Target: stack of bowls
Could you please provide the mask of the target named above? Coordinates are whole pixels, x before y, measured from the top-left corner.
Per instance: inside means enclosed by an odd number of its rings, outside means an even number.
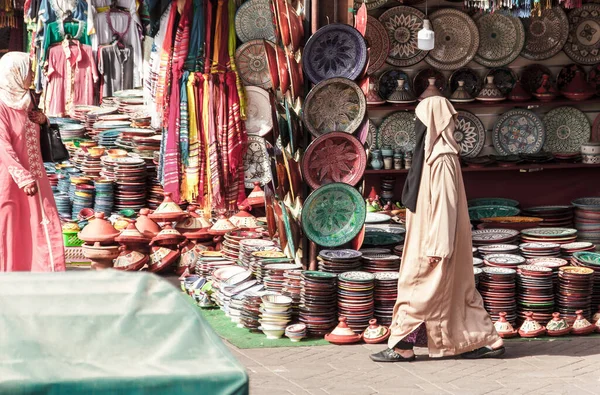
[[[559,285],[558,276],[559,268],[566,266],[570,263],[566,260],[559,258],[545,257],[547,258],[540,258],[528,259],[527,262],[528,265],[532,265],[544,267],[552,269],[553,275],[553,279],[554,289],[555,293],[558,292],[558,283]]]
[[[374,314],[374,297],[375,277],[372,273],[356,271],[341,273],[338,277],[338,312],[340,317],[346,317],[348,326],[356,333],[362,333],[367,327]]]
[[[284,333],[287,326],[291,319],[291,309],[292,299],[286,296],[280,295],[266,295],[261,298],[262,302],[260,311],[261,317],[259,321],[261,325],[260,329],[267,337],[267,339],[280,339]]]
[[[283,288],[281,293],[286,296],[290,297],[293,301],[292,306],[292,317],[296,319],[299,314],[299,307],[301,299],[302,287],[302,270],[288,270],[284,272],[284,279],[285,277]]]
[[[289,263],[272,263],[274,264],[269,264],[263,267],[266,270],[267,276],[263,278],[263,283],[266,290],[271,292],[282,293],[283,291],[285,280],[285,272],[291,270],[298,270],[302,268],[301,264]]]
[[[278,250],[274,242],[270,240],[260,239],[244,239],[239,241],[239,262],[242,266],[246,267],[250,267],[250,263],[252,258],[252,253],[258,251],[269,251]]]
[[[302,271],[302,286],[300,310],[300,322],[306,324],[309,336],[323,336],[329,332],[335,326],[338,321],[337,316],[337,276],[334,274],[315,271]]]
[[[541,324],[546,325],[548,321],[552,319],[552,314],[554,311],[554,294],[553,273],[551,268],[533,265],[520,265],[517,270],[518,299],[517,306],[518,322],[520,323],[526,320],[525,312],[533,312],[533,318]]]
[[[594,270],[593,280],[594,279],[593,283],[592,306],[596,306],[600,305],[600,254],[593,252],[577,252],[573,254],[573,258],[571,262],[573,266],[585,267]]]
[[[95,186],[95,198],[94,211],[104,213],[107,217],[110,216],[113,210],[114,202],[114,197],[113,184],[110,180],[98,179],[94,182]]]
[[[398,282],[399,274],[397,270],[393,272],[378,272],[374,274],[375,278],[374,299],[374,316],[381,325],[390,326],[392,322],[393,314],[393,310],[396,302],[398,290]]]
[[[263,282],[264,276],[265,278],[267,274],[265,268],[266,265],[280,263],[292,263],[291,259],[287,258],[283,252],[279,251],[256,251],[252,253],[252,257],[250,261],[249,268],[253,273],[259,282]]]
[[[560,254],[561,245],[556,243],[538,242],[533,243],[524,243],[520,245],[520,249],[523,256],[529,259],[533,259],[543,257],[558,257]]]
[[[521,231],[521,238],[524,243],[553,243],[562,245],[563,244],[571,243],[577,240],[577,229],[567,228],[559,228],[549,227],[547,228],[532,228]]]
[[[583,315],[590,320],[592,311],[591,307],[593,290],[593,282],[594,270],[584,267],[564,266],[559,269],[559,291],[557,297],[558,312],[571,324],[576,320],[576,310],[583,310]]]
[[[293,342],[299,342],[304,338],[305,338],[307,333],[307,329],[305,324],[296,324],[288,326],[285,330],[285,335]]]
[[[575,226],[578,231],[579,241],[590,242],[597,245],[600,244],[600,198],[596,197],[575,199],[572,203],[575,207]]]
[[[512,325],[516,325],[517,314],[516,303],[516,286],[515,282],[516,274],[516,270],[508,268],[492,267],[484,267],[479,281],[478,288],[484,302],[484,306],[494,322],[498,320],[501,312],[506,312],[506,318]]]
[[[537,206],[524,209],[522,214],[524,215],[541,218],[544,220],[537,226],[544,227],[572,227],[574,218],[573,207],[569,206]]]
[[[591,252],[596,250],[596,246],[592,243],[588,242],[575,242],[571,243],[565,244],[561,246],[561,257],[565,259],[571,261],[573,253],[582,252]]]
[[[70,193],[72,198],[72,218],[76,219],[79,213],[84,209],[93,209],[94,205],[94,186],[91,180],[84,177],[71,177],[71,181],[72,185]]]
[[[318,259],[319,263],[318,265],[320,271],[337,274],[343,273],[348,271],[360,269],[362,253],[358,251],[350,249],[342,249],[338,250],[323,250],[319,252]]]
[[[391,254],[377,254],[375,255],[363,256],[362,261],[364,271],[372,273],[385,272],[398,272],[400,267],[401,262],[401,258],[397,255]]]
[[[66,220],[72,219],[72,214],[71,201],[68,195],[61,192],[57,192],[54,196],[58,212],[61,219],[68,219]]]
[[[259,321],[260,317],[260,305],[262,301],[260,295],[253,293],[249,293],[244,296],[243,301],[243,308],[240,314],[240,323],[247,329],[251,331],[255,332],[259,331],[260,323]]]
[[[519,255],[507,254],[493,254],[484,256],[484,265],[488,267],[497,267],[515,269],[520,265],[524,265],[527,260]]]

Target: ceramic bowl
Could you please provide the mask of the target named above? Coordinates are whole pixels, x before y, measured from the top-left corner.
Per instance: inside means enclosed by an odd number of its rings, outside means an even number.
[[[262,327],[267,330],[281,330],[282,332],[283,333],[287,324],[276,324],[267,322],[263,322],[263,320],[259,320],[259,323],[260,321]]]
[[[106,148],[101,146],[94,146],[96,147],[91,147],[87,148],[87,152],[93,157],[99,157],[103,155],[106,151]]]
[[[268,313],[279,314],[284,313],[288,313],[290,309],[290,305],[281,305],[283,306],[271,305],[267,306],[263,305],[263,307],[264,311]]]
[[[264,305],[267,307],[273,306],[274,307],[281,307],[285,306],[287,310],[292,302],[292,299],[286,296],[280,295],[266,295],[261,298],[261,299]]]
[[[107,151],[108,156],[112,158],[119,158],[127,156],[127,151],[126,151],[122,149],[111,149]]]
[[[292,333],[287,333],[286,331],[285,335],[293,342],[300,342],[304,337],[305,339],[305,335],[303,334],[300,335]]]
[[[582,163],[587,164],[596,164],[600,163],[600,155],[593,155],[583,154],[582,157]]]
[[[581,147],[581,153],[584,155],[600,155],[600,142],[590,142],[583,144]]]
[[[284,329],[270,330],[265,328],[261,326],[259,329],[260,330],[268,337],[266,338],[272,340],[279,339],[282,337],[284,333]]]

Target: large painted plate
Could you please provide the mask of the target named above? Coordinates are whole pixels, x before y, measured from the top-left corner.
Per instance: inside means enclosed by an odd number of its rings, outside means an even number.
[[[306,98],[302,115],[304,123],[314,137],[318,137],[323,134],[335,131],[339,131],[351,134],[355,132],[360,126],[363,121],[366,111],[366,99],[364,93],[358,85],[349,79],[343,78],[332,78],[319,83],[311,90]]]
[[[342,77],[354,80],[362,74],[367,62],[367,47],[366,42],[360,32],[353,27],[345,24],[332,23],[321,28],[314,34],[310,38],[306,44],[302,58],[304,72],[315,85],[326,79]]]
[[[568,15],[570,28],[568,38],[563,50],[572,60],[580,64],[588,65],[592,65],[600,62],[600,4],[591,3],[593,4],[585,4],[579,8],[571,10]]]
[[[509,240],[513,238],[518,236],[520,232],[516,230],[508,229],[483,229],[472,231],[472,239],[474,242],[487,243],[491,244],[496,242],[500,243],[504,240]]]
[[[478,51],[479,43],[479,32],[477,26],[471,18],[465,12],[450,8],[445,8],[437,11],[431,14],[431,20],[435,34],[435,47],[430,51],[425,59],[427,63],[439,70],[455,70],[468,64],[474,57]]]
[[[235,27],[237,36],[243,43],[258,39],[265,39],[276,43],[276,38],[272,12],[269,0],[250,0],[242,4],[237,10],[235,18]]]
[[[532,237],[551,238],[572,236],[577,234],[577,230],[570,228],[530,228],[532,229],[527,229],[520,231],[523,235]]]
[[[523,26],[519,18],[500,12],[481,14],[475,20],[479,30],[480,45],[474,60],[480,64],[487,67],[499,67],[509,64],[518,57],[523,47],[525,39],[525,34]]]
[[[261,137],[257,136],[248,136],[247,149],[243,159],[245,176],[245,186],[250,189],[254,187],[254,182],[258,182],[263,186],[272,180],[272,176],[270,162],[265,140]]]
[[[367,71],[368,74],[372,74],[378,70],[384,65],[390,49],[390,41],[387,32],[385,28],[378,19],[372,16],[368,16],[367,23],[367,29],[365,35],[365,39],[369,49],[369,63]]]
[[[342,182],[354,186],[361,180],[365,169],[367,159],[364,147],[358,139],[351,135],[343,132],[332,132],[323,135],[313,141],[307,149],[302,159],[302,171],[304,180],[308,183],[311,188],[316,189],[325,184],[336,182]]]
[[[483,124],[479,118],[474,114],[470,112],[460,110],[462,111],[458,111],[458,116],[454,132],[454,137],[456,141],[460,146],[461,150],[460,155],[468,158],[477,157],[484,147],[485,141],[485,129]]]
[[[355,0],[354,3],[354,7],[355,9],[359,9],[362,4],[366,4],[367,10],[373,10],[381,7],[387,4],[390,0]]]
[[[503,114],[498,120],[493,131],[493,145],[500,155],[527,154],[532,154],[540,152],[544,144],[545,138],[545,130],[542,121],[536,114],[531,111],[523,109],[513,109]]]
[[[414,129],[415,121],[415,115],[411,112],[398,111],[390,115],[384,119],[378,130],[377,137],[377,144],[380,148],[386,145],[390,145],[393,149],[400,148],[404,153],[414,150],[416,143],[416,138]]]
[[[586,115],[578,109],[571,107],[560,107],[550,111],[544,116],[543,120],[546,132],[546,139],[543,147],[545,151],[555,153],[561,153],[580,152],[582,144],[586,143],[590,140],[591,130],[589,121]]]
[[[388,63],[395,66],[410,66],[418,63],[427,56],[427,51],[418,49],[418,33],[423,27],[425,15],[416,8],[405,6],[398,6],[385,11],[379,18],[380,22],[385,26],[390,42],[390,50],[387,59]]]
[[[321,246],[328,247],[337,247],[349,242],[362,230],[366,215],[366,205],[360,193],[353,187],[343,183],[331,183],[323,186],[311,193],[304,203],[301,216],[304,233],[310,240]]]
[[[237,49],[235,57],[239,75],[244,85],[249,86],[258,86],[264,89],[268,89],[272,87],[272,83],[266,53],[264,47],[264,42],[261,40],[252,40],[242,45]]]
[[[549,59],[562,50],[568,38],[569,26],[569,22],[565,13],[561,7],[554,7],[542,11],[542,15],[538,17],[524,18],[523,21],[525,32],[525,43],[520,54],[527,59],[538,61]]]
[[[246,108],[247,118],[245,122],[246,128],[249,135],[253,135],[264,136],[272,130],[273,126],[271,103],[268,92],[259,87],[245,86],[247,103]]]

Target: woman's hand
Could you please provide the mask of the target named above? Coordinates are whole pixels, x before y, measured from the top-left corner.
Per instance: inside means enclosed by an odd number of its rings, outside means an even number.
[[[35,123],[39,125],[43,125],[47,122],[47,118],[44,113],[40,110],[31,110],[33,111],[29,111],[28,115],[30,121]]]
[[[432,268],[436,266],[442,259],[439,257],[428,257],[428,260],[429,264]]]
[[[38,190],[36,182],[33,182],[23,187],[23,191],[27,194],[26,195],[31,197],[36,195],[38,191]]]

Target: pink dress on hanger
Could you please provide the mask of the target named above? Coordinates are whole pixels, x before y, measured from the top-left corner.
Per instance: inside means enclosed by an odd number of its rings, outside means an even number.
[[[28,119],[27,111],[11,109],[0,101],[0,268],[0,272],[11,271],[65,271],[65,261],[61,226],[50,184],[45,172],[40,151],[39,127]],[[37,182],[38,193],[29,198],[21,188],[32,182]]]

